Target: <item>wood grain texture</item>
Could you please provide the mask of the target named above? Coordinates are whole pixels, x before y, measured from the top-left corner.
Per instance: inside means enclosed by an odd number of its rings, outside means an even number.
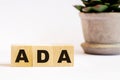
[[[33,63],[32,52],[32,46],[25,46],[13,45],[11,48],[11,66],[18,67],[31,67]],[[24,50],[28,59],[29,62],[22,61],[16,62],[15,62],[17,57],[20,50]]]
[[[53,50],[54,56],[53,54],[54,58],[54,62],[53,60],[54,66],[59,67],[73,66],[74,64],[74,50],[73,46],[69,46],[68,44],[68,46],[64,45],[62,46],[53,46]],[[60,57],[62,50],[66,50],[68,54],[69,58],[71,61],[71,63],[66,62],[68,61],[63,61],[60,63],[58,63],[58,61]],[[64,54],[63,59],[65,56]]]
[[[33,56],[33,66],[36,67],[49,67],[53,66],[53,51],[52,46],[32,46]],[[37,60],[37,51],[39,50],[44,50],[48,51],[49,55],[49,60],[47,62],[43,63],[38,63]],[[42,56],[42,59],[46,58],[45,57],[44,53]]]

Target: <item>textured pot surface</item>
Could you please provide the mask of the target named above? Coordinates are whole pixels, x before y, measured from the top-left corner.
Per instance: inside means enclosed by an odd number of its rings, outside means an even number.
[[[120,43],[120,13],[80,13],[80,15],[82,23],[84,35],[85,41],[89,43],[105,44],[114,43]]]
[[[86,43],[82,43],[81,45],[83,48],[86,54],[87,53],[92,54],[105,55],[112,55],[115,54],[113,55],[120,54],[120,44],[100,44]]]

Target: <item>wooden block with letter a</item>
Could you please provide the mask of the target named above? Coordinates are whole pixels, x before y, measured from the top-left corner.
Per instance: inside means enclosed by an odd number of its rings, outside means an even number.
[[[32,46],[18,46],[14,45],[13,47],[12,45],[11,52],[11,66],[20,67],[29,67],[33,65],[33,60],[32,57],[33,59],[32,54],[33,54],[32,51]]]
[[[53,53],[54,58],[53,62],[54,66],[59,67],[67,67],[75,65],[74,64],[74,47],[70,45],[66,46],[68,45],[65,45],[61,46],[53,46],[53,51],[54,55]]]
[[[53,66],[53,53],[52,46],[34,46],[32,47],[33,53],[33,66],[36,67],[49,67]]]

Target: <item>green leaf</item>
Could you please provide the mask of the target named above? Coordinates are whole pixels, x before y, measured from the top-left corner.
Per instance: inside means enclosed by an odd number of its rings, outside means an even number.
[[[98,4],[101,4],[103,2],[100,0],[82,0],[85,5],[88,6],[94,6]]]
[[[116,12],[120,12],[120,0],[82,0],[82,2],[86,5],[84,7],[78,6],[76,6],[77,9],[83,12],[88,12],[86,13],[93,12],[111,12],[115,11]]]
[[[120,0],[102,0],[102,2],[107,3],[114,4],[118,2]]]
[[[120,0],[118,0],[118,2],[116,3],[120,4]]]
[[[97,12],[103,12],[107,10],[108,8],[108,6],[106,5],[97,5],[93,7],[93,10]]]
[[[93,6],[97,5],[98,4],[102,4],[102,1],[100,0],[91,0],[90,5]]]
[[[92,7],[86,7],[82,9],[82,13],[83,12],[87,13],[92,12],[93,8],[92,10]]]
[[[105,5],[110,6],[110,3],[104,3]]]
[[[120,4],[115,4],[110,7],[112,10],[112,11],[116,11],[114,12],[119,11],[120,11]]]
[[[82,7],[83,8],[85,7],[81,5],[75,5],[74,7],[80,11],[82,11]]]
[[[89,6],[91,0],[82,0],[82,2],[86,5],[84,6]]]

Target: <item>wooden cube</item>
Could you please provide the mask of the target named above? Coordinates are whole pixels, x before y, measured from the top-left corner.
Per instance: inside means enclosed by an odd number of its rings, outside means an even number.
[[[70,45],[66,46],[67,45],[63,46],[53,46],[53,55],[54,57],[53,62],[54,66],[59,67],[64,67],[73,66],[74,64],[74,50],[73,46],[68,46]]]
[[[32,46],[18,46],[14,45],[13,47],[12,45],[11,52],[11,66],[20,67],[29,67],[33,65],[33,60],[32,57],[33,59],[32,54],[33,54],[32,51]]]
[[[33,55],[33,66],[36,67],[49,67],[53,66],[53,51],[52,46],[34,46],[32,47]]]

